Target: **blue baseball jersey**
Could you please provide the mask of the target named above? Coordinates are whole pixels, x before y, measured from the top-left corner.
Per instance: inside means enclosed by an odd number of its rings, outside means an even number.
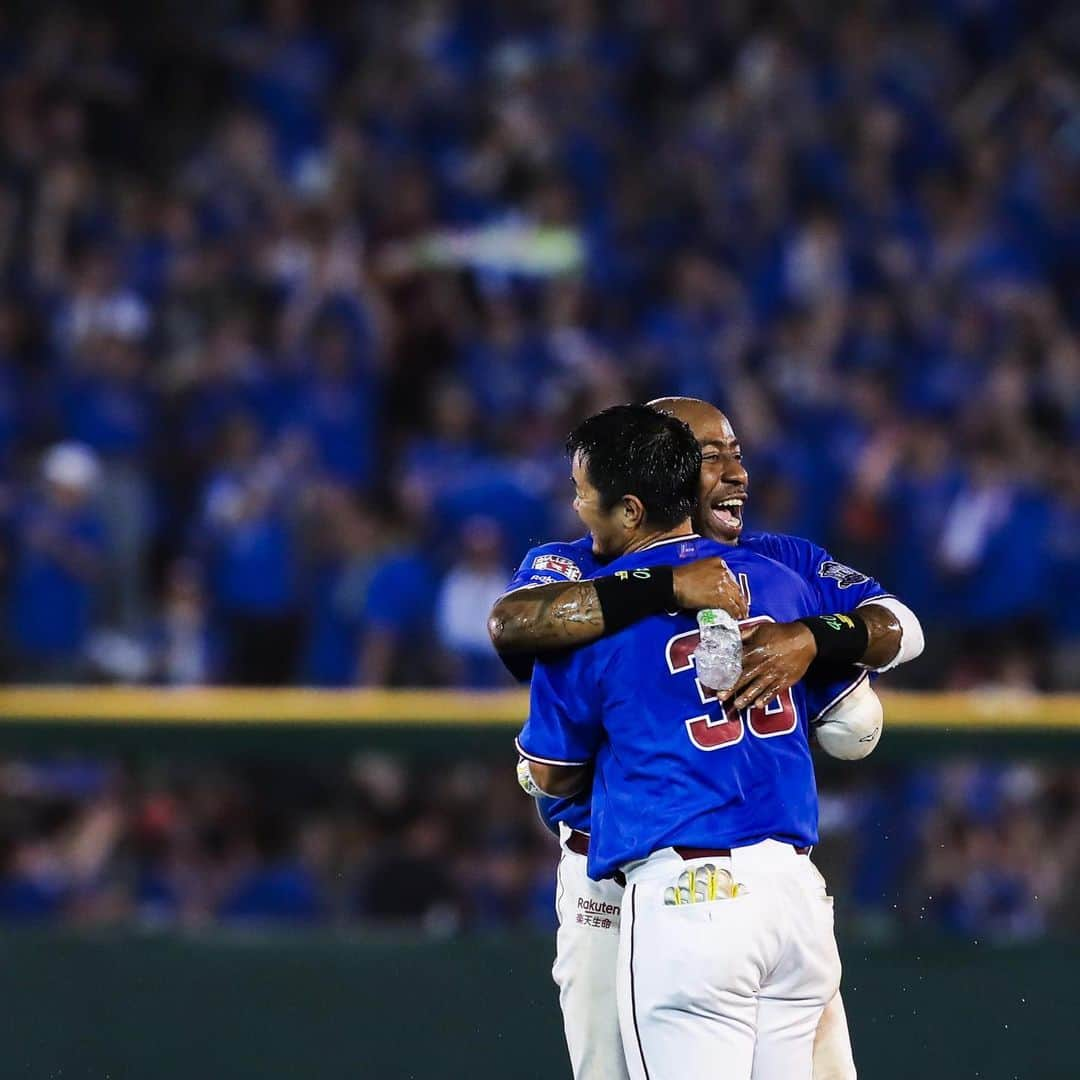
[[[762,532],[752,532],[743,535],[738,546],[766,556],[793,570],[813,587],[820,599],[822,613],[847,612],[862,604],[891,595],[873,578],[836,560],[823,548],[807,539],[781,534]]]
[[[691,655],[698,641],[696,619],[685,613],[652,615],[625,629],[566,654],[538,659],[533,674],[529,717],[518,739],[518,751],[531,760],[553,764],[578,765],[595,762],[590,818],[589,875],[596,879],[610,876],[620,867],[665,846],[736,847],[770,838],[800,846],[817,843],[817,796],[808,730],[813,707],[801,682],[763,709],[729,712],[696,678]],[[608,564],[605,573],[678,563],[715,555],[723,556],[749,597],[751,619],[793,620],[825,611],[816,589],[796,572],[747,548],[724,546],[699,537],[681,537],[648,546]]]
[[[825,549],[804,538],[765,532],[744,533],[735,549],[745,549],[762,554],[790,568],[811,585],[821,602],[820,613],[845,612],[874,599],[889,595],[876,580],[835,560]],[[574,540],[550,542],[530,549],[507,586],[507,592],[559,582],[578,581],[609,572],[593,552],[591,535]],[[550,830],[557,833],[560,821],[580,832],[590,832],[590,796],[587,791],[571,799],[540,798],[537,802],[541,818]],[[811,723],[866,675],[862,669],[853,669],[850,676],[835,680],[806,679],[805,688]],[[518,678],[527,679],[532,667],[527,664],[519,670],[512,669]],[[722,546],[725,559],[733,550],[733,546]]]

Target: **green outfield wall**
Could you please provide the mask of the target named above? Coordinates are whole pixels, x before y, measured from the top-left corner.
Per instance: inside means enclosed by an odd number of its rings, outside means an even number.
[[[0,1077],[42,1080],[522,1080],[567,1079],[554,989],[548,978],[552,941],[535,937],[481,937],[444,942],[297,936],[114,936],[32,931],[0,937],[0,992],[3,1002]],[[1080,1065],[1075,1032],[1080,943],[1056,943],[1006,948],[925,943],[869,949],[848,942],[844,948],[846,995],[862,1080],[1077,1080]]]

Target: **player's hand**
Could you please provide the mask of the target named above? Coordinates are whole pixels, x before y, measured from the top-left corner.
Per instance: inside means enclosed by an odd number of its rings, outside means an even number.
[[[741,677],[732,691],[735,707],[739,709],[763,705],[799,681],[805,674],[816,655],[817,649],[813,635],[802,622],[781,623],[764,622],[742,628],[743,650],[743,668]]]
[[[723,609],[736,619],[745,618],[748,610],[745,598],[728,566],[722,558],[715,556],[676,566],[673,572],[673,584],[676,601],[680,609],[694,611],[710,608]]]

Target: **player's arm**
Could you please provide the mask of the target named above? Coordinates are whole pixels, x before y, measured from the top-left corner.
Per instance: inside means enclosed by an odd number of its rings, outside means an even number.
[[[820,604],[817,617],[784,624],[758,624],[744,632],[743,672],[733,694],[736,708],[763,704],[806,675],[811,668],[828,674],[853,665],[883,673],[920,656],[924,646],[923,630],[915,613],[865,574],[837,562],[823,548],[799,538],[777,536],[769,539],[773,547],[762,552],[795,570],[816,588]]]
[[[901,602],[891,597],[876,603],[867,603],[847,612],[840,611],[787,623],[760,623],[743,630],[743,671],[734,691],[736,708],[763,705],[805,676],[813,665],[829,671],[855,665],[877,672],[887,671],[920,655],[924,646],[923,632],[917,616]]]
[[[531,779],[531,785],[522,784],[527,794],[534,796],[546,796],[556,798],[566,798],[578,794],[588,783],[590,769],[586,766],[576,767],[541,763],[522,759]]]
[[[893,598],[888,603],[867,603],[855,609],[787,623],[760,623],[744,629],[743,672],[735,688],[737,709],[764,703],[802,678],[816,662],[819,667],[835,669],[854,664],[878,672],[888,670],[919,655],[924,647],[921,626],[913,612]]]
[[[864,623],[867,633],[867,643],[857,663],[872,670],[883,671],[915,657],[922,652],[924,642],[921,625],[912,610],[890,597],[896,607],[883,603],[864,603],[850,614]],[[917,631],[918,646],[909,650],[911,654],[900,658],[904,646],[905,632],[905,614],[910,617],[908,643],[912,644]]]
[[[722,608],[738,619],[746,616],[746,601],[723,558],[712,557],[674,567],[664,566],[618,573],[585,581],[562,582],[521,588],[503,595],[491,609],[488,626],[492,642],[499,654],[536,654],[580,646],[617,631],[649,615],[671,610],[698,610],[711,607]]]
[[[529,794],[568,797],[576,794],[589,784],[594,758],[603,736],[598,700],[599,684],[592,670],[592,649],[537,660],[531,681],[529,715],[515,742],[521,760],[518,779]],[[531,791],[528,779],[535,789]]]

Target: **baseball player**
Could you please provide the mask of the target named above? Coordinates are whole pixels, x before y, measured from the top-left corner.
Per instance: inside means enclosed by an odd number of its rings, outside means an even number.
[[[592,791],[589,874],[598,881],[624,871],[630,884],[623,904],[618,986],[621,1029],[630,1075],[664,1077],[725,1061],[725,1074],[750,1078],[810,1077],[814,1031],[839,982],[839,965],[825,885],[806,857],[816,838],[816,795],[808,744],[810,701],[802,683],[743,713],[718,701],[695,677],[690,657],[698,634],[689,616],[660,613],[573,652],[539,661],[533,678],[531,715],[518,743],[539,789],[553,796],[573,796],[597,769]],[[689,514],[695,499],[701,452],[687,427],[646,407],[625,406],[592,417],[571,437],[578,512],[590,529],[596,555],[616,558],[602,582],[605,613],[641,581],[671,583],[673,566],[720,550],[691,532]],[[830,618],[807,582],[790,570],[743,547],[726,556],[748,596],[753,622],[802,620],[815,633],[817,616],[836,632],[851,629],[854,620]]]
[[[559,920],[554,978],[558,986],[568,1047],[576,1080],[626,1076],[616,1014],[613,978],[623,889],[615,880],[591,881],[585,867],[588,848],[588,798],[539,801],[542,818],[562,839],[556,896]],[[868,577],[842,566],[810,541],[769,534],[741,535],[748,480],[734,432],[724,415],[704,401],[674,398],[652,403],[688,421],[704,454],[695,524],[703,536],[764,552],[799,571],[822,595],[823,606],[843,613],[858,609],[867,629],[867,643],[857,660],[881,671],[919,655],[923,636],[916,617]],[[576,542],[545,544],[529,552],[492,614],[493,638],[511,669],[527,679],[534,652],[592,641],[607,630],[594,584],[586,579],[602,565],[592,551],[592,538],[587,536]],[[842,681],[835,692],[817,700],[815,710],[834,721],[820,731],[821,740],[835,756],[862,757],[872,749],[881,730],[881,707],[859,670],[854,685]],[[746,704],[750,681],[764,674],[780,692],[803,674],[814,658],[816,642],[801,623],[761,625],[748,633],[741,704]],[[673,572],[674,605],[685,610],[719,605],[740,618],[746,610],[733,578],[718,559],[706,559],[677,566]],[[814,1057],[814,1080],[854,1080],[855,1070],[842,1002],[838,995],[829,1005],[819,1027]],[[624,614],[624,618],[639,617],[645,604]]]

